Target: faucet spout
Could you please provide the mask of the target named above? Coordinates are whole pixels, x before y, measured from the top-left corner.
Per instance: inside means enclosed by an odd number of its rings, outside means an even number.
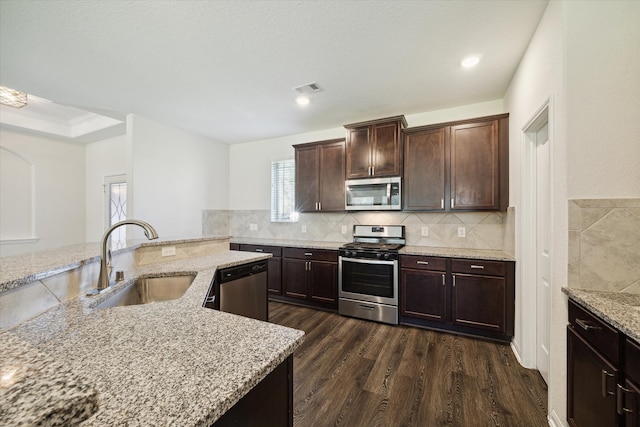
[[[124,220],[117,223],[108,228],[104,234],[101,241],[101,260],[100,269],[96,291],[99,292],[109,287],[109,275],[107,263],[107,243],[112,232],[117,228],[124,225],[136,225],[143,228],[145,236],[150,240],[157,239],[158,235],[155,229],[151,225],[144,221],[132,219]]]

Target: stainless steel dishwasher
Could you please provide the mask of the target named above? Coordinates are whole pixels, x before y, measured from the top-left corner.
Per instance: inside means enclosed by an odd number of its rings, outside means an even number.
[[[205,307],[240,315],[268,322],[267,275],[267,260],[260,261],[219,270],[211,284],[204,303]]]

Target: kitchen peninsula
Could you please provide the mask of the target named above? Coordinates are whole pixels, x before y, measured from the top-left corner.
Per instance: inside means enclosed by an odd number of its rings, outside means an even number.
[[[37,316],[0,331],[0,419],[14,423],[39,424],[44,419],[62,424],[103,425],[160,425],[207,426],[224,419],[225,414],[274,372],[291,367],[291,354],[302,343],[304,332],[202,307],[203,300],[216,269],[264,259],[270,256],[228,251],[228,236],[207,238],[139,243],[115,253],[115,267],[119,270],[118,257],[136,259],[124,268],[125,281],[115,287],[125,287],[139,277],[196,274],[195,279],[184,295],[172,301],[99,310],[95,307],[118,290],[114,289],[96,297],[85,297],[85,290],[76,291],[73,297],[60,302]],[[7,296],[36,281],[46,281],[48,275],[60,275],[65,270],[80,269],[95,265],[97,250],[91,255],[93,249],[72,247],[57,252],[54,266],[50,262],[42,271],[42,258],[31,257],[35,270],[17,262],[29,257],[10,257],[2,260],[2,279],[0,285],[0,307]],[[178,247],[177,256],[143,262],[144,257],[166,245]],[[213,244],[215,253],[202,254],[199,245]]]

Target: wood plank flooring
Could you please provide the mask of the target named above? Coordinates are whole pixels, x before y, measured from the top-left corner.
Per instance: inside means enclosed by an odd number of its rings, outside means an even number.
[[[270,322],[306,331],[305,342],[294,354],[294,423],[295,427],[320,426],[466,426],[548,426],[546,416],[547,388],[537,370],[528,370],[519,365],[509,346],[411,327],[393,326],[344,317],[336,314],[270,301]]]

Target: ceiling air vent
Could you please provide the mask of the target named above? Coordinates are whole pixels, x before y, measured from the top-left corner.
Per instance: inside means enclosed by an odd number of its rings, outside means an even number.
[[[302,85],[293,88],[295,91],[302,95],[307,95],[323,91],[323,90],[316,82],[313,82]]]

